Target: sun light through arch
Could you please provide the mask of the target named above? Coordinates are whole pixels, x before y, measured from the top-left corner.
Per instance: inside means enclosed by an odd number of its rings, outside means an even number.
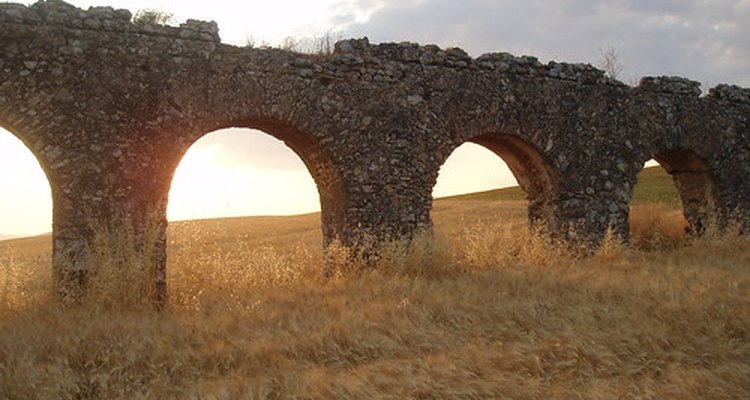
[[[29,148],[23,142],[10,132],[0,127],[0,189],[0,238],[37,235],[52,232],[52,203],[51,188],[47,177],[39,162]]]
[[[467,243],[472,242],[469,236],[488,228],[495,232],[507,232],[527,225],[528,205],[525,194],[506,160],[490,146],[469,141],[454,149],[440,167],[432,193],[433,200],[430,218],[438,235],[449,240],[457,249],[461,249]]]
[[[478,192],[519,185],[503,159],[482,145],[467,142],[455,149],[441,167],[439,171],[437,181],[433,189],[433,198],[437,198]]]
[[[310,173],[301,159],[281,141],[262,131],[245,128],[230,128],[210,132],[194,143],[181,160],[172,180],[167,211],[169,221],[256,215],[291,215],[320,211],[320,203],[316,185]]]

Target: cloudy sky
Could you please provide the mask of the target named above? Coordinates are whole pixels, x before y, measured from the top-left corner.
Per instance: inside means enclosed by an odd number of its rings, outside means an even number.
[[[230,1],[68,0],[79,7],[107,5],[134,10],[148,8],[173,13],[177,23],[192,18],[218,21],[223,42],[243,45],[249,37],[257,44],[278,45],[285,37],[312,38],[328,33],[336,37],[369,37],[371,42],[411,41],[437,44],[443,47],[462,47],[475,57],[492,50],[537,56],[543,61],[556,60],[597,64],[604,49],[614,48],[623,69],[621,79],[632,84],[645,75],[679,75],[702,82],[705,88],[721,82],[750,87],[750,0],[617,0],[605,1],[567,0],[553,1],[531,0],[318,0]],[[235,130],[208,135],[193,146],[178,170],[170,198],[169,216],[172,220],[226,215],[283,214],[316,211],[319,206],[315,186],[300,160],[292,152],[270,136],[246,130]],[[26,234],[50,231],[51,211],[48,186],[32,157],[10,134],[0,130],[0,171],[21,171],[0,176],[0,234]],[[458,149],[443,168],[435,193],[441,195],[511,185],[515,182],[500,159],[478,146],[466,145]],[[478,171],[497,170],[494,176]]]
[[[680,75],[710,84],[724,81],[750,87],[750,0],[615,0],[605,1],[571,0],[310,0],[239,1],[221,0],[204,1],[94,0],[69,0],[79,6],[106,5],[133,10],[152,8],[173,13],[178,23],[190,17],[218,21],[223,42],[240,44],[249,36],[259,43],[279,44],[285,36],[306,37],[331,32],[342,37],[367,36],[374,42],[409,41],[438,44],[444,47],[460,46],[476,57],[485,52],[500,51],[534,55],[545,61],[552,59],[596,64],[600,57],[600,50],[612,45],[620,56],[626,78],[635,79],[643,75]]]
[[[601,56],[600,50],[610,46],[616,50],[624,67],[623,78],[633,80],[645,75],[680,75],[709,84],[728,82],[750,87],[750,0],[676,0],[598,1],[578,0],[556,1],[528,0],[473,0],[451,1],[429,0],[380,1],[380,7],[371,13],[366,21],[357,22],[350,18],[344,31],[356,35],[367,35],[376,41],[398,41],[404,39],[421,42],[433,42],[446,46],[460,46],[476,56],[489,51],[507,51],[518,54],[532,54],[545,61],[550,59],[597,64]]]

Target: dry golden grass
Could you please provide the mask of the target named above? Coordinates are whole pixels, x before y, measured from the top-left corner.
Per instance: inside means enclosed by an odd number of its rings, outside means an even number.
[[[673,209],[662,203],[647,203],[632,206],[630,216],[631,227],[630,231],[631,235],[631,245],[637,249],[648,250],[663,249],[669,247],[675,247],[684,241],[685,231],[688,225],[683,215],[681,209]]]
[[[437,232],[434,247],[428,248],[429,237],[418,238],[411,251],[395,242],[373,272],[347,265],[343,248],[329,256],[337,267],[331,278],[324,278],[316,216],[177,223],[170,228],[169,307],[159,313],[145,306],[101,307],[89,304],[63,311],[52,299],[49,260],[12,241],[0,243],[0,254],[15,254],[0,261],[0,399],[146,399],[334,398],[693,399],[741,399],[750,397],[750,240],[746,237],[713,237],[686,243],[671,240],[678,226],[668,210],[644,210],[646,216],[658,211],[663,219],[642,221],[634,209],[633,237],[637,244],[628,248],[610,242],[596,255],[583,259],[572,258],[525,228],[525,204],[519,203],[439,201],[433,213]]]

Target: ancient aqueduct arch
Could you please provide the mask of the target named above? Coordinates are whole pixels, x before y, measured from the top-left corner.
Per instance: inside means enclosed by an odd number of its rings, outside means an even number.
[[[128,226],[137,245],[154,248],[155,287],[164,293],[166,202],[172,176],[184,152],[202,135],[226,127],[257,127],[285,141],[305,161],[319,188],[324,236],[356,247],[365,238],[397,238],[430,227],[431,192],[441,165],[454,149],[471,140],[503,156],[530,197],[530,219],[544,222],[550,233],[561,238],[597,242],[610,226],[625,238],[628,230],[628,206],[637,174],[647,160],[655,157],[673,174],[684,201],[686,218],[697,232],[711,222],[739,221],[746,231],[750,225],[750,90],[721,84],[701,98],[698,82],[672,77],[644,78],[635,89],[609,78],[589,65],[550,62],[546,66],[532,57],[499,53],[470,58],[464,51],[407,43],[371,45],[366,39],[341,41],[332,55],[306,55],[273,49],[250,49],[221,44],[216,24],[190,20],[178,27],[131,24],[131,12],[104,7],[80,10],[59,0],[50,0],[29,6],[0,3],[0,124],[24,141],[39,160],[50,180],[54,205],[54,267],[62,289],[85,276],[93,233],[99,229],[121,230]],[[157,236],[142,231],[156,228]]]

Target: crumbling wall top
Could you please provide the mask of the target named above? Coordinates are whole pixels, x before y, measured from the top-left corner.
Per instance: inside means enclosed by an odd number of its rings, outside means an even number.
[[[647,91],[661,93],[666,93],[699,97],[701,94],[700,83],[686,78],[670,76],[662,76],[658,77],[643,77],[640,82],[638,88]]]
[[[342,40],[336,43],[334,54],[339,56],[370,57],[408,63],[427,65],[435,65],[452,68],[465,68],[483,70],[509,74],[538,76],[581,83],[602,83],[612,80],[605,77],[605,72],[588,64],[579,63],[577,64],[554,62],[543,64],[535,57],[526,55],[518,56],[504,52],[483,54],[477,58],[473,58],[461,48],[452,48],[442,49],[435,45],[422,45],[410,42],[370,44],[368,38]]]
[[[720,84],[715,87],[710,89],[707,96],[723,100],[746,104],[750,104],[750,89],[740,87],[735,85]]]
[[[125,9],[115,9],[111,7],[91,7],[87,10],[83,10],[60,0],[48,0],[35,3],[29,6],[16,3],[0,3],[0,23],[6,23],[32,25],[49,25],[66,27],[71,29],[134,33],[138,34],[164,36],[184,39],[220,43],[219,31],[218,26],[215,22],[206,22],[194,20],[189,20],[177,27],[145,23],[132,23],[132,12]]]

